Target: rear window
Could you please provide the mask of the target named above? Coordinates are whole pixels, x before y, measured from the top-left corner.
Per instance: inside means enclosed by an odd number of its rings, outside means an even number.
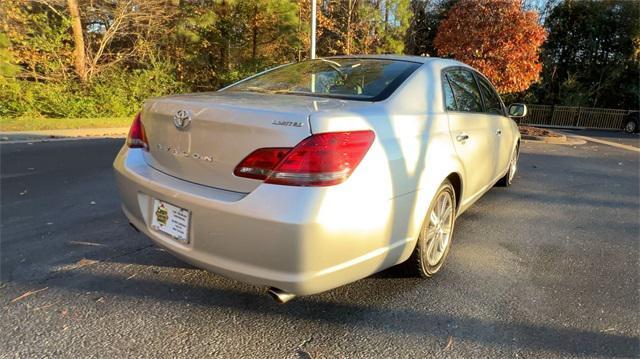
[[[281,94],[313,96],[369,101],[379,101],[386,98],[397,89],[399,85],[419,67],[419,63],[404,61],[377,59],[340,58],[328,58],[305,61],[284,66],[229,87],[227,91],[251,92]]]

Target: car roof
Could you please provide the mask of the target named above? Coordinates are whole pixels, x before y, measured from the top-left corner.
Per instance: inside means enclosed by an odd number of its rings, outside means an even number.
[[[380,59],[402,61],[408,61],[420,63],[424,64],[427,63],[437,63],[441,65],[452,66],[462,66],[469,67],[465,64],[456,60],[436,57],[420,56],[403,55],[387,54],[364,54],[362,55],[348,55],[334,56],[322,57],[328,59],[350,58],[357,59]]]

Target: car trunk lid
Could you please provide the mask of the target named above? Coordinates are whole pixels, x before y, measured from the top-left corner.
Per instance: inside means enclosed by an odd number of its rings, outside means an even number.
[[[259,185],[262,181],[234,176],[234,169],[242,159],[258,148],[273,147],[293,147],[310,134],[308,115],[317,108],[313,98],[248,93],[228,92],[221,92],[170,96],[147,100],[142,111],[142,120],[149,143],[149,152],[145,153],[145,159],[150,166],[167,174],[198,184],[239,192],[249,193]],[[190,118],[190,123],[179,129],[180,121],[174,121],[174,116],[180,111],[179,115],[186,121],[186,113]]]

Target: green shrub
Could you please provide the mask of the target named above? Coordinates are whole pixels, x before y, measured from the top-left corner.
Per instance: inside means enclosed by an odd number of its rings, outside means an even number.
[[[147,98],[185,90],[182,84],[175,80],[172,66],[161,63],[154,63],[147,69],[130,69],[114,67],[105,71],[92,79],[90,83],[83,85],[78,83],[74,80],[63,82],[36,82],[4,77],[0,79],[0,117],[41,116],[53,118],[78,117],[128,116],[138,111],[142,102]]]

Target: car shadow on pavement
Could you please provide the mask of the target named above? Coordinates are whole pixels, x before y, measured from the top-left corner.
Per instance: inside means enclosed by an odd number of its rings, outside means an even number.
[[[187,262],[182,261],[169,253],[164,249],[155,245],[148,238],[144,238],[141,240],[149,242],[148,246],[142,248],[141,250],[144,251],[144,255],[126,255],[113,257],[106,259],[107,262],[114,263],[118,263],[127,265],[131,264],[145,266],[150,266],[162,268],[189,269],[198,269]],[[96,260],[102,260],[101,256],[97,256]]]
[[[284,317],[294,320],[328,323],[334,325],[354,326],[386,332],[391,331],[405,335],[432,336],[445,341],[450,334],[457,339],[482,344],[497,345],[514,349],[525,348],[532,350],[551,351],[566,355],[585,355],[627,357],[635,357],[640,342],[638,338],[608,333],[601,333],[572,328],[556,328],[534,324],[493,321],[458,316],[428,310],[420,311],[408,308],[392,308],[379,301],[385,300],[371,297],[366,304],[336,302],[334,297],[323,295],[301,297],[285,305],[275,304],[268,296],[260,294],[250,287],[241,285],[178,283],[171,281],[161,281],[82,272],[73,274],[73,280],[52,280],[48,285],[75,292],[96,290],[119,297],[144,297],[162,301],[209,307],[216,307],[277,317]],[[389,286],[389,291],[397,292],[398,286]],[[455,324],[455,331],[448,328],[451,323]],[[376,297],[389,298],[384,293]]]

